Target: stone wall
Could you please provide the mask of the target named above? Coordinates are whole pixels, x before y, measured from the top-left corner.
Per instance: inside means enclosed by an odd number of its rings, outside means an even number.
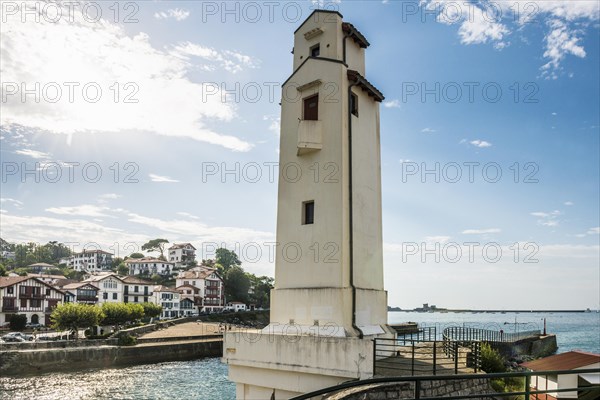
[[[162,362],[191,360],[206,357],[221,357],[223,350],[222,339],[204,340],[204,341],[163,343],[124,347],[114,346],[106,346],[67,348],[60,348],[33,350],[6,350],[0,352],[0,376],[19,376],[61,371],[75,371],[80,370]]]
[[[421,382],[421,397],[442,397],[481,394],[477,399],[494,399],[493,395],[495,392],[490,387],[488,379],[481,378],[479,379],[469,379],[426,381]],[[326,397],[322,400],[377,400],[400,399],[412,399],[415,397],[414,386],[415,382],[401,382],[397,383],[376,384],[346,389]],[[484,396],[487,394],[491,396]]]

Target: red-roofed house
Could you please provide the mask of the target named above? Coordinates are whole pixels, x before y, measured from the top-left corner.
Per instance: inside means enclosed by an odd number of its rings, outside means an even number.
[[[571,351],[562,354],[558,354],[522,364],[522,366],[532,371],[548,371],[590,369],[600,368],[600,355],[598,354],[576,351]],[[540,390],[569,389],[583,386],[596,385],[600,385],[600,374],[595,373],[587,374],[583,374],[561,375],[560,376],[543,374],[531,377],[531,387]],[[575,391],[567,392],[551,392],[545,395],[537,395],[537,400],[572,399],[577,399],[579,394]]]

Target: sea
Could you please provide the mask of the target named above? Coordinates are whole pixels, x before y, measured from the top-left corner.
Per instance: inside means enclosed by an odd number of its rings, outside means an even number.
[[[220,358],[208,358],[199,360],[180,362],[169,362],[120,368],[81,371],[65,373],[50,373],[36,376],[20,377],[0,377],[0,399],[20,400],[38,399],[42,400],[117,399],[147,400],[164,399],[235,400],[235,385],[227,379],[227,366],[221,363]],[[534,330],[543,330],[545,318],[547,332],[557,334],[558,353],[577,349],[600,354],[600,313],[451,313],[442,313],[390,312],[387,317],[390,324],[409,322],[417,322],[421,326],[435,326],[439,331],[448,326],[462,326],[518,332]]]

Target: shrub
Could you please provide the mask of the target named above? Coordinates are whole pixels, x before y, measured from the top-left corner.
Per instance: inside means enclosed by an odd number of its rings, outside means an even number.
[[[481,369],[488,373],[492,373],[505,372],[504,360],[500,353],[494,349],[487,343],[482,343],[481,348]]]
[[[137,339],[127,333],[119,336],[118,341],[118,345],[121,346],[132,346],[136,344],[137,343]]]

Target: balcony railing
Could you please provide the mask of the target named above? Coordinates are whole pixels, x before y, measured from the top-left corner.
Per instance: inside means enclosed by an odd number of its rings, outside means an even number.
[[[96,296],[77,296],[77,301],[81,301],[96,302],[98,299],[98,297]]]
[[[16,312],[20,309],[16,306],[12,305],[3,305],[2,307],[2,311],[5,312]]]

